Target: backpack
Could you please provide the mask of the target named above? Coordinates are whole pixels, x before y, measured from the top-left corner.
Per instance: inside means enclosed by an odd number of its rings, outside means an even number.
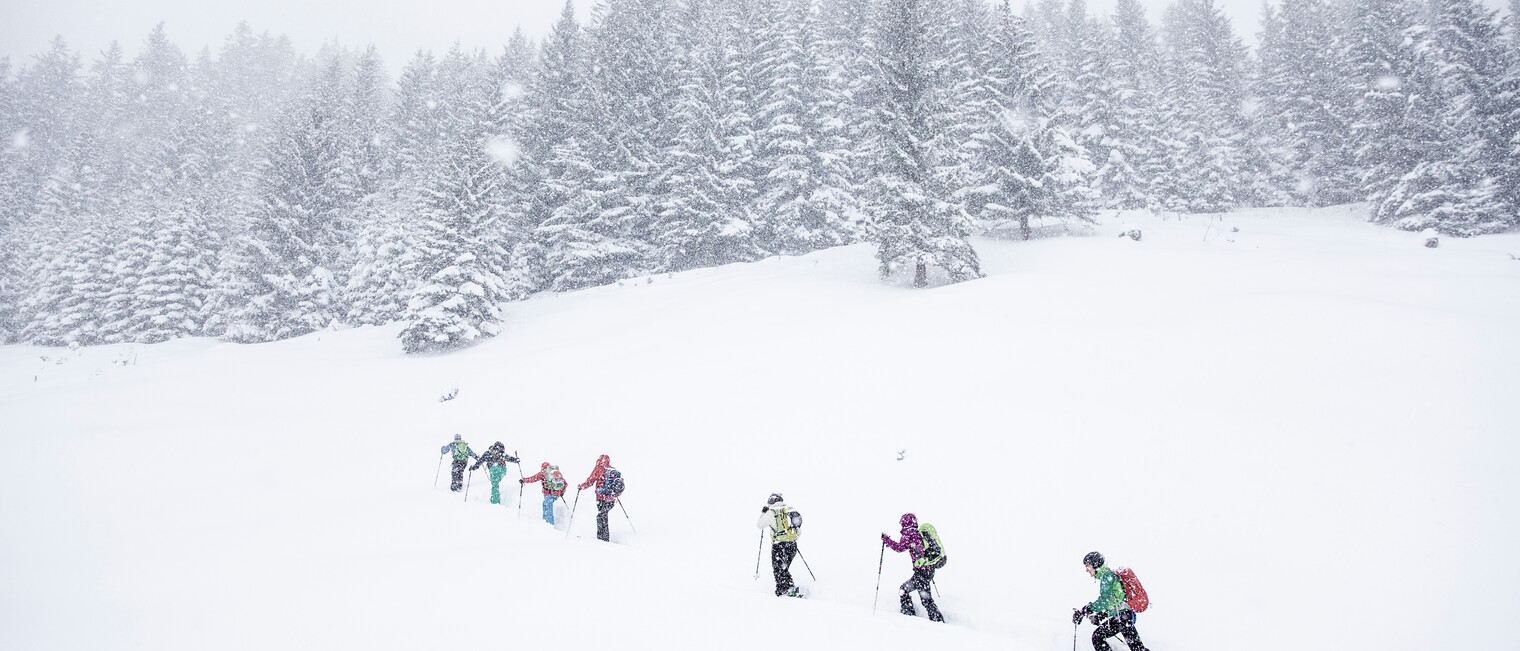
[[[802,517],[799,512],[788,508],[780,510],[775,510],[772,512],[774,521],[773,531],[775,536],[781,536],[786,535],[794,538],[800,534],[800,528],[802,524]]]
[[[463,461],[467,459],[469,450],[467,443],[463,441],[456,441],[454,444],[454,457],[456,461]]]
[[[923,558],[932,561],[936,561],[945,556],[944,548],[935,528],[929,524],[920,524],[918,528],[920,535],[923,540],[925,547]]]
[[[617,469],[608,467],[605,472],[602,483],[602,487],[597,491],[600,493],[617,497],[621,495],[625,489],[625,483],[621,474]]]
[[[551,466],[544,471],[544,477],[543,481],[546,489],[553,491],[558,491],[566,489],[566,483],[557,466]]]
[[[1115,573],[1120,580],[1126,599],[1126,605],[1136,613],[1144,612],[1148,607],[1148,597],[1143,587],[1133,571],[1128,568],[1118,568]]]

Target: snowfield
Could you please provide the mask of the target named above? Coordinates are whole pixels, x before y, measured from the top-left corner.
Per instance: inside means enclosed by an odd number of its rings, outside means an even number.
[[[1137,571],[1154,604],[1137,626],[1152,651],[1499,649],[1514,645],[1509,623],[1520,610],[1520,397],[1520,233],[1441,242],[1364,223],[1356,206],[1322,210],[1251,210],[1215,217],[1105,214],[1090,237],[976,243],[986,278],[922,291],[879,280],[869,245],[646,279],[510,304],[501,335],[447,356],[402,356],[395,327],[336,330],[260,346],[199,339],[78,349],[0,348],[0,649],[594,649],[981,649],[1059,651],[1072,647],[1071,611],[1097,594],[1079,559],[1091,549]],[[542,522],[534,484],[519,498],[512,466],[501,506],[491,505],[484,471],[474,473],[467,501],[449,490],[435,452],[458,432],[479,452],[497,439],[522,456],[525,474],[551,460],[578,484],[604,452],[628,479],[623,510],[612,511],[613,545],[595,541],[593,497],[583,494],[569,535]],[[950,560],[937,577],[948,626],[895,613],[896,587],[910,575],[907,556],[887,552],[874,616],[880,532],[894,533],[904,511],[938,527]],[[758,508],[777,490],[806,517],[796,575],[808,600],[773,598],[767,553],[755,580]],[[1090,649],[1085,622],[1076,648]]]

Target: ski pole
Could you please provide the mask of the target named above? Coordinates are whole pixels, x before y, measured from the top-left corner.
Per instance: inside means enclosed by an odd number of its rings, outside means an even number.
[[[942,598],[942,593],[939,592],[937,588],[937,583],[931,578],[931,586],[939,597]]]
[[[441,472],[441,464],[443,460],[445,455],[441,453],[440,457],[437,471],[435,471],[435,489]]]
[[[576,498],[569,517],[567,520],[566,533],[566,541],[570,536],[571,530],[573,523],[573,519],[575,511],[578,506],[578,499],[582,489],[578,489],[576,496]]]
[[[1076,651],[1077,643],[1078,630],[1079,624],[1074,624],[1073,641],[1073,651]]]
[[[628,515],[626,509],[623,505],[619,498],[617,502],[619,506],[623,511],[625,515],[625,518],[629,521],[631,530],[636,534],[636,529],[631,521],[631,519]]]
[[[473,469],[472,467],[467,478],[467,483],[463,501],[467,502],[470,483],[473,473]]]
[[[816,582],[816,576],[812,572],[807,562],[801,552],[799,547],[798,552],[798,558],[801,559],[809,573],[814,582]]]
[[[878,576],[878,580],[876,586],[876,594],[873,600],[873,609],[872,614],[876,613],[877,603],[879,600],[879,593],[882,571],[882,566],[884,559],[885,542],[883,542],[881,546],[881,556],[879,557]]]
[[[521,514],[522,502],[525,482],[520,480],[526,479],[523,475],[520,462],[520,457],[519,458],[519,462],[515,464],[519,466],[520,482],[519,501],[518,518],[520,520]],[[517,456],[517,451],[514,449],[514,456]]]
[[[758,581],[760,564],[765,536],[764,530],[759,532],[760,537],[759,541],[759,545],[757,548],[757,558],[754,579]]]

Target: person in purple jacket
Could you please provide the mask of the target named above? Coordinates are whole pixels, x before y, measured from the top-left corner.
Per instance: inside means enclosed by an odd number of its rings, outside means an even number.
[[[926,525],[921,529],[914,514],[906,513],[900,519],[900,540],[895,541],[886,534],[881,534],[882,543],[896,552],[908,551],[914,567],[912,577],[900,586],[900,613],[912,616],[916,614],[910,595],[911,591],[917,591],[925,611],[931,621],[944,622],[944,617],[934,602],[931,591],[934,572],[945,564],[946,558],[937,534],[932,526]]]

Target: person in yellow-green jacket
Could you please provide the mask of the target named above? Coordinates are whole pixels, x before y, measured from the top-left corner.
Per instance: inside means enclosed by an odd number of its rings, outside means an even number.
[[[470,459],[479,457],[462,438],[461,434],[455,434],[452,442],[441,447],[439,455],[453,454],[453,461],[451,467],[451,482],[450,487],[451,491],[458,492],[464,489],[464,473]]]
[[[1095,551],[1085,555],[1083,561],[1086,572],[1099,581],[1099,595],[1097,599],[1074,611],[1073,618],[1074,625],[1078,624],[1085,615],[1097,626],[1090,640],[1095,651],[1111,651],[1106,638],[1121,636],[1130,651],[1148,651],[1141,641],[1135,626],[1136,615],[1127,604],[1123,585],[1117,574],[1107,566],[1102,554]]]
[[[799,529],[794,525],[790,510],[779,493],[770,495],[756,526],[761,529],[770,529],[772,542],[772,566],[776,585],[775,590],[776,596],[785,596],[800,597],[801,593],[794,583],[789,570],[790,565],[797,552],[797,540],[799,536]]]

